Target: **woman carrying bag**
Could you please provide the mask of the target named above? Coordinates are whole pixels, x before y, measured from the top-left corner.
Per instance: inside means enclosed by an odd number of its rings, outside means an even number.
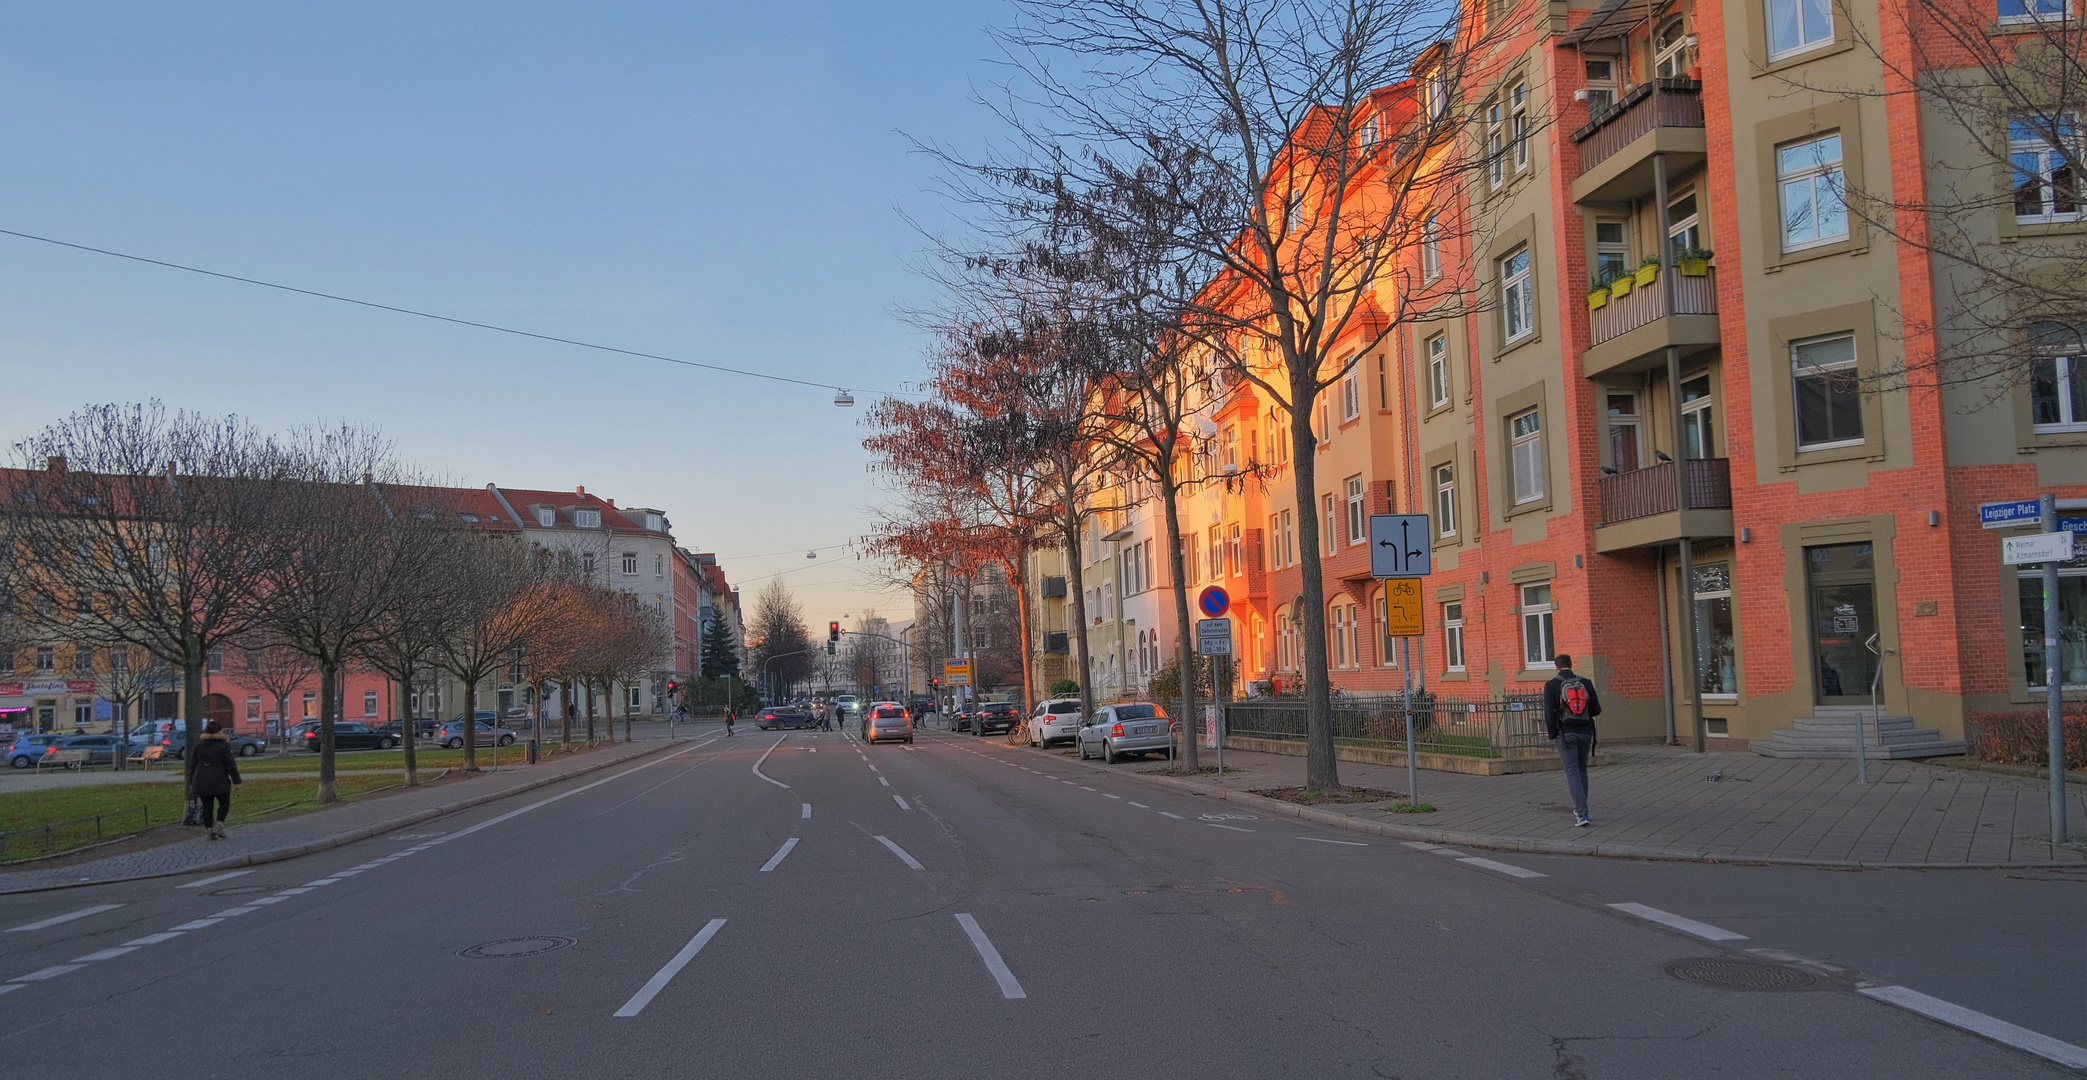
[[[233,786],[242,783],[232,748],[220,722],[213,719],[207,723],[197,746],[189,753],[187,766],[191,790],[201,803],[202,822],[207,830],[207,839],[225,840],[224,820],[229,816],[230,797]]]

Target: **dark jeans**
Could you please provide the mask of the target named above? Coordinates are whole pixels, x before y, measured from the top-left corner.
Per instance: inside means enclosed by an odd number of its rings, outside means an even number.
[[[230,794],[217,794],[215,795],[200,795],[199,797],[203,825],[207,828],[215,821],[221,822],[229,819]]]
[[[1558,747],[1575,813],[1580,818],[1588,818],[1588,771],[1596,738],[1592,732],[1561,731],[1558,741]]]

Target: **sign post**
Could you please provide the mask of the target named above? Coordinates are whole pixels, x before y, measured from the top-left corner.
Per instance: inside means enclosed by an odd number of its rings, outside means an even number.
[[[2045,553],[2042,571],[2044,646],[2046,662],[2048,781],[2051,839],[2055,845],[2067,842],[2067,820],[2064,781],[2065,769],[2062,688],[2059,654],[2060,623],[2058,563],[2071,558],[2073,533],[2059,531],[2054,494],[2041,496],[2039,511],[2042,533],[2035,538],[2007,538],[2003,542],[2028,539],[2049,541],[2052,550]]]
[[[945,685],[968,687],[971,683],[972,661],[968,659],[954,658],[945,660],[944,677]]]
[[[1369,524],[1372,577],[1388,579],[1386,601],[1386,635],[1400,637],[1406,752],[1408,760],[1408,804],[1418,806],[1415,725],[1412,706],[1412,639],[1424,635],[1423,604],[1419,579],[1432,574],[1431,547],[1433,535],[1427,513],[1370,515]]]
[[[1225,618],[1214,617],[1197,620],[1195,631],[1198,655],[1213,657],[1213,697],[1217,699],[1212,706],[1209,737],[1214,738],[1220,774],[1223,774],[1223,741],[1221,731],[1224,709],[1223,678],[1233,651],[1231,621]],[[1209,593],[1215,590],[1222,599],[1223,592],[1214,588],[1205,591],[1204,597],[1199,602],[1205,611],[1210,610]],[[1193,738],[1193,732],[1184,731],[1184,738]]]

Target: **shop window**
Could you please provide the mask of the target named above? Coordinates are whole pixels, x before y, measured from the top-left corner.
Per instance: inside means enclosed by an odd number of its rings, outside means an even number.
[[[1693,567],[1694,634],[1698,671],[1696,689],[1703,695],[1737,695],[1737,648],[1731,582],[1731,564],[1719,562]]]
[[[2087,558],[2078,558],[2061,566],[2059,573],[2059,653],[2056,664],[2062,685],[2066,690],[2087,689]],[[2043,591],[2040,568],[2024,568],[2019,571],[2019,598],[2021,617],[2022,660],[2025,683],[2031,690],[2046,690],[2046,657],[2042,642],[2044,631]]]

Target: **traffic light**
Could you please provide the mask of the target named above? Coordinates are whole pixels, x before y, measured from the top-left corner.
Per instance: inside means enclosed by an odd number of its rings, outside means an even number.
[[[837,651],[836,643],[832,641],[829,641],[827,648],[829,655],[835,655]]]
[[[829,644],[839,641],[841,633],[840,623],[837,621],[830,621],[829,626]]]
[[[666,689],[666,693],[669,698],[678,697],[678,682],[670,680],[667,684]]]
[[[928,681],[929,687],[931,691],[935,690],[939,688],[939,678],[935,677],[931,677]]]

